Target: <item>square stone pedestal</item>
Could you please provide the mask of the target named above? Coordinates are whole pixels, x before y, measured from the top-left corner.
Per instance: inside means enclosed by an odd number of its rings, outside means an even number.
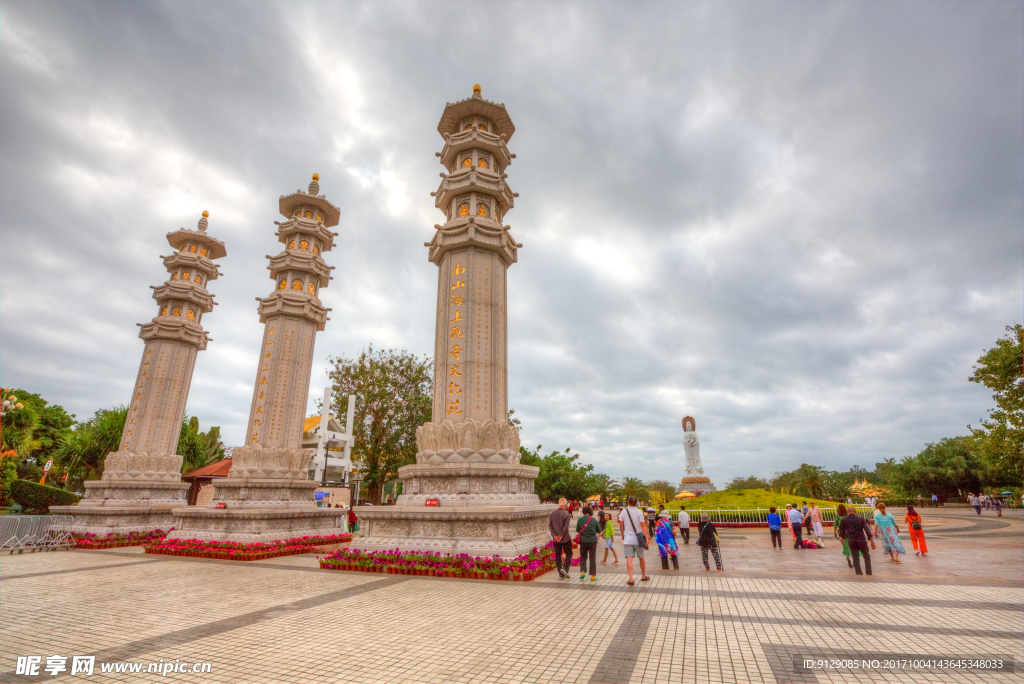
[[[548,518],[555,506],[539,504],[528,506],[470,506],[444,507],[400,506],[361,506],[355,508],[362,536],[353,541],[352,548],[374,551],[394,549],[405,551],[427,551],[457,555],[517,557],[544,545],[549,541]]]
[[[50,506],[50,513],[73,516],[72,531],[77,534],[94,534],[102,536],[113,533],[146,532],[157,530],[168,531],[176,524],[172,509],[187,504],[187,495],[190,484],[181,482],[134,480],[109,480],[85,481],[86,495],[78,504],[71,506]]]
[[[312,535],[332,535],[342,533],[345,511],[341,509],[323,509],[316,507],[312,494],[319,484],[313,481],[292,479],[227,478],[214,484],[215,492],[213,501],[205,507],[175,508],[172,512],[174,519],[174,529],[166,539],[197,539],[205,541],[268,542]],[[223,504],[224,508],[217,508],[218,504]]]

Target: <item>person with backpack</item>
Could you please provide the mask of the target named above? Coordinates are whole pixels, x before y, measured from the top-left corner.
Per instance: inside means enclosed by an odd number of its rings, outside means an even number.
[[[655,536],[661,558],[662,570],[668,570],[668,563],[670,557],[674,570],[679,570],[678,549],[672,529],[672,522],[667,513],[663,516],[660,516],[657,524]]]
[[[627,500],[627,507],[620,512],[618,519],[628,574],[628,585],[633,586],[633,558],[638,557],[641,575],[640,581],[649,581],[650,577],[646,575],[644,555],[644,551],[649,547],[649,539],[643,534],[644,526],[644,514],[637,507],[637,496],[629,496]]]
[[[779,550],[783,549],[782,544],[781,527],[782,523],[781,517],[777,512],[776,506],[772,506],[768,515],[767,520],[773,546],[773,550],[777,546]]]
[[[708,560],[708,551],[711,551],[715,561],[718,572],[723,571],[721,556],[719,546],[719,539],[714,524],[710,521],[710,517],[708,513],[701,513],[701,520],[698,526],[698,541],[701,547],[702,559],[705,567],[705,571],[710,571],[710,566]]]
[[[601,532],[600,523],[593,517],[593,508],[589,505],[584,505],[576,525],[577,536],[574,541],[578,544],[580,552],[580,579],[582,580],[586,577],[587,561],[589,557],[589,572],[592,581],[596,581],[596,552],[598,536]]]
[[[655,534],[658,517],[658,515],[653,506],[647,508],[648,539],[654,538]]]
[[[917,513],[913,506],[908,505],[905,520],[908,525],[912,544],[915,551],[915,555],[920,555],[927,556],[927,548],[920,514]]]

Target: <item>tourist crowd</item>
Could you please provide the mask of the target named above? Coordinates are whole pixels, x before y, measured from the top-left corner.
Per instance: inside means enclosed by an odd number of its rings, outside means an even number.
[[[607,514],[601,502],[595,515],[594,506],[584,504],[573,527],[573,504],[562,498],[549,518],[549,530],[554,547],[555,563],[560,579],[569,579],[572,573],[574,549],[579,549],[579,580],[597,581],[597,566],[608,562],[609,551],[618,565],[619,559],[614,543],[616,535],[621,540],[629,586],[635,585],[635,562],[638,566],[639,582],[648,581],[645,553],[655,544],[664,570],[680,570],[679,549],[672,519],[665,507],[639,509],[636,497],[631,497],[617,515]],[[870,550],[876,549],[876,539],[891,562],[899,563],[906,550],[899,537],[899,525],[884,503],[871,499],[874,511],[871,521],[859,514],[853,505],[837,504],[833,522],[833,538],[839,541],[848,566],[858,575],[872,575]],[[824,549],[826,517],[817,504],[804,502],[800,505],[787,503],[785,512],[771,506],[767,521],[772,547],[779,550],[783,548],[783,526],[789,531],[794,549]],[[708,514],[702,511],[697,527],[696,543],[700,548],[705,572],[711,570],[709,554],[719,572],[724,570],[718,533]],[[916,556],[927,556],[928,551],[921,516],[912,505],[907,507],[904,518]],[[689,545],[691,519],[683,506],[678,517],[679,541]],[[981,500],[972,494],[971,504],[980,512]],[[604,543],[604,558],[597,560],[598,544]],[[992,503],[993,509],[1000,511],[998,504]]]

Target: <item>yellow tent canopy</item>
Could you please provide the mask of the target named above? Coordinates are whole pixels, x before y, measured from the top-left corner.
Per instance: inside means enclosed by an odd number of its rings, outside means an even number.
[[[676,495],[675,495],[674,499],[678,500],[686,498],[694,498],[697,496],[687,491],[683,491]]]

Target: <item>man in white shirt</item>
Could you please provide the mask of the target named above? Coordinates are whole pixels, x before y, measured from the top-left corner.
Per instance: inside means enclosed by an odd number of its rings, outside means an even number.
[[[690,537],[690,517],[685,511],[684,505],[680,510],[678,519],[680,532],[681,537],[684,543],[688,544]]]
[[[795,535],[795,540],[794,549],[802,549],[802,523],[804,516],[801,510],[794,504],[787,512],[793,534]]]
[[[636,508],[637,500],[636,496],[629,496],[627,502],[627,507],[620,512],[618,519],[629,579],[628,585],[634,585],[633,574],[633,556],[639,558],[641,581],[647,581],[651,579],[646,575],[644,555],[644,551],[647,546],[648,540],[643,535],[645,528],[644,514]],[[643,538],[643,543],[639,540]]]

